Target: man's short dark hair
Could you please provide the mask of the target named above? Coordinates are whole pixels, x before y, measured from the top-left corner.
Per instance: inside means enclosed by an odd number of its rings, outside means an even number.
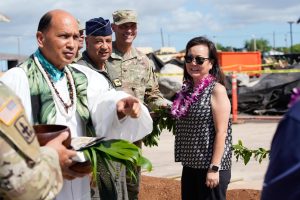
[[[39,22],[37,31],[43,32],[47,31],[50,26],[50,25],[52,18],[52,14],[48,12],[49,13],[44,14],[40,20]]]

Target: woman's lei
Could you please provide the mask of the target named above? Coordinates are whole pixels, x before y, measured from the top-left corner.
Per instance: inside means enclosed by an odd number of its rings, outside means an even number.
[[[189,109],[191,105],[192,104],[197,101],[203,92],[206,87],[210,85],[215,79],[215,77],[209,74],[209,75],[205,77],[198,83],[193,91],[193,93],[190,93],[191,90],[193,86],[191,81],[185,81],[183,84],[181,91],[177,94],[175,99],[173,102],[171,110],[171,114],[174,118],[178,119],[187,115]]]
[[[292,107],[292,105],[293,105],[298,101],[300,100],[300,88],[294,88],[292,91],[291,97],[288,107]]]

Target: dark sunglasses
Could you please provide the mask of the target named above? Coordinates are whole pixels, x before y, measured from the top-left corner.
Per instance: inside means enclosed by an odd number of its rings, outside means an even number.
[[[187,55],[183,58],[185,58],[185,62],[188,63],[194,62],[193,61],[195,58],[196,64],[202,65],[205,61],[205,60],[209,60],[209,58],[200,57],[200,56],[193,57],[189,55]]]

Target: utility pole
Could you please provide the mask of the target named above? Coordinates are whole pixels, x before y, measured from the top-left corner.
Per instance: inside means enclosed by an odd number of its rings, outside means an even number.
[[[256,38],[254,34],[252,35],[253,39],[253,48],[255,52],[257,48],[256,43]]]
[[[283,36],[285,36],[284,40],[285,42],[285,46],[287,50],[288,48],[288,40],[287,42],[288,33],[284,33],[286,34]]]
[[[290,53],[293,53],[293,38],[292,25],[294,22],[292,21],[288,21],[288,22],[290,26],[290,36],[291,40]]]
[[[164,47],[164,42],[163,31],[161,27],[161,35],[162,47]]]
[[[213,41],[217,50],[218,50],[218,47],[216,37],[217,36],[213,35]]]
[[[19,59],[21,54],[20,48],[21,50],[20,45],[20,41],[21,39],[18,35],[17,40],[18,54]]]
[[[275,49],[276,48],[275,43],[275,31],[273,31],[273,49]]]

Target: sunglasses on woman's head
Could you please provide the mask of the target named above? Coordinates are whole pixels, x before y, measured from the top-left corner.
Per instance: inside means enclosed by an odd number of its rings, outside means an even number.
[[[209,58],[206,58],[198,56],[194,57],[190,55],[187,55],[183,58],[185,58],[185,62],[188,63],[194,62],[193,61],[195,58],[196,64],[202,65],[205,61],[205,60],[209,60]]]

